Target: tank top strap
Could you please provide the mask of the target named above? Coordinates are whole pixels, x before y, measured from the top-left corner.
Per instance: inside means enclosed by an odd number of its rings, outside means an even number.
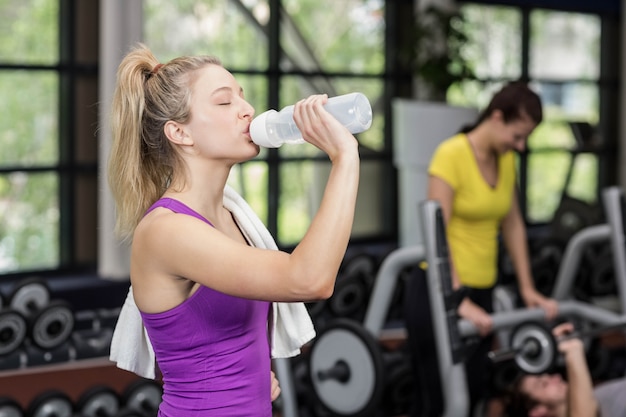
[[[165,197],[156,201],[153,205],[149,207],[144,216],[148,214],[155,209],[161,207],[168,209],[175,213],[185,214],[190,215],[194,217],[203,221],[213,227],[215,227],[210,221],[183,203],[177,200],[170,198]]]

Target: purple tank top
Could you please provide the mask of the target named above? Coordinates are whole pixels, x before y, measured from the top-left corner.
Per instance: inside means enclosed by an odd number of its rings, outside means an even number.
[[[270,393],[270,356],[267,326],[270,303],[240,298],[221,293],[205,286],[201,286],[196,292],[181,304],[167,311],[153,314],[140,313],[154,349],[158,365],[163,377],[163,398],[159,408],[159,417],[183,416],[187,417],[206,416],[272,416]],[[167,208],[176,213],[191,215],[213,226],[209,221],[179,201],[163,197],[148,209],[147,213],[158,207]]]

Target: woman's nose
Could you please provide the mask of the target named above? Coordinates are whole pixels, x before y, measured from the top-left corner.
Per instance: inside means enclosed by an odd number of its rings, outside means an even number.
[[[255,112],[254,108],[251,104],[244,100],[242,111],[242,117],[248,117],[252,118],[254,116]]]

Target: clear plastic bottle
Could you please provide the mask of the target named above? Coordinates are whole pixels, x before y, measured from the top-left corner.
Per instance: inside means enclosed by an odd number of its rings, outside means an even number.
[[[268,148],[277,148],[284,144],[300,144],[305,142],[293,119],[294,106],[290,105],[278,112],[274,110],[269,110],[254,118],[250,127],[250,132],[253,142],[260,146]],[[336,118],[353,134],[362,132],[370,128],[372,121],[372,111],[370,103],[366,96],[361,93],[356,92],[329,98],[324,108]]]

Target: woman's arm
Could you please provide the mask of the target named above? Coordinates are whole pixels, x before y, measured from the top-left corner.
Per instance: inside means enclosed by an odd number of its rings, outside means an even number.
[[[518,203],[517,194],[515,189],[512,198],[511,208],[503,220],[501,225],[502,229],[502,234],[505,246],[514,266],[521,296],[528,307],[540,307],[545,309],[547,318],[552,319],[558,314],[558,304],[553,300],[544,296],[536,290],[530,266],[526,228],[522,218]]]
[[[558,349],[564,356],[568,382],[567,405],[567,417],[591,417],[599,415],[599,408],[596,400],[593,394],[593,385],[585,355],[584,346],[583,342],[577,338],[572,338],[558,342]],[[553,334],[557,340],[573,331],[573,325],[570,323],[564,323],[553,328]]]

